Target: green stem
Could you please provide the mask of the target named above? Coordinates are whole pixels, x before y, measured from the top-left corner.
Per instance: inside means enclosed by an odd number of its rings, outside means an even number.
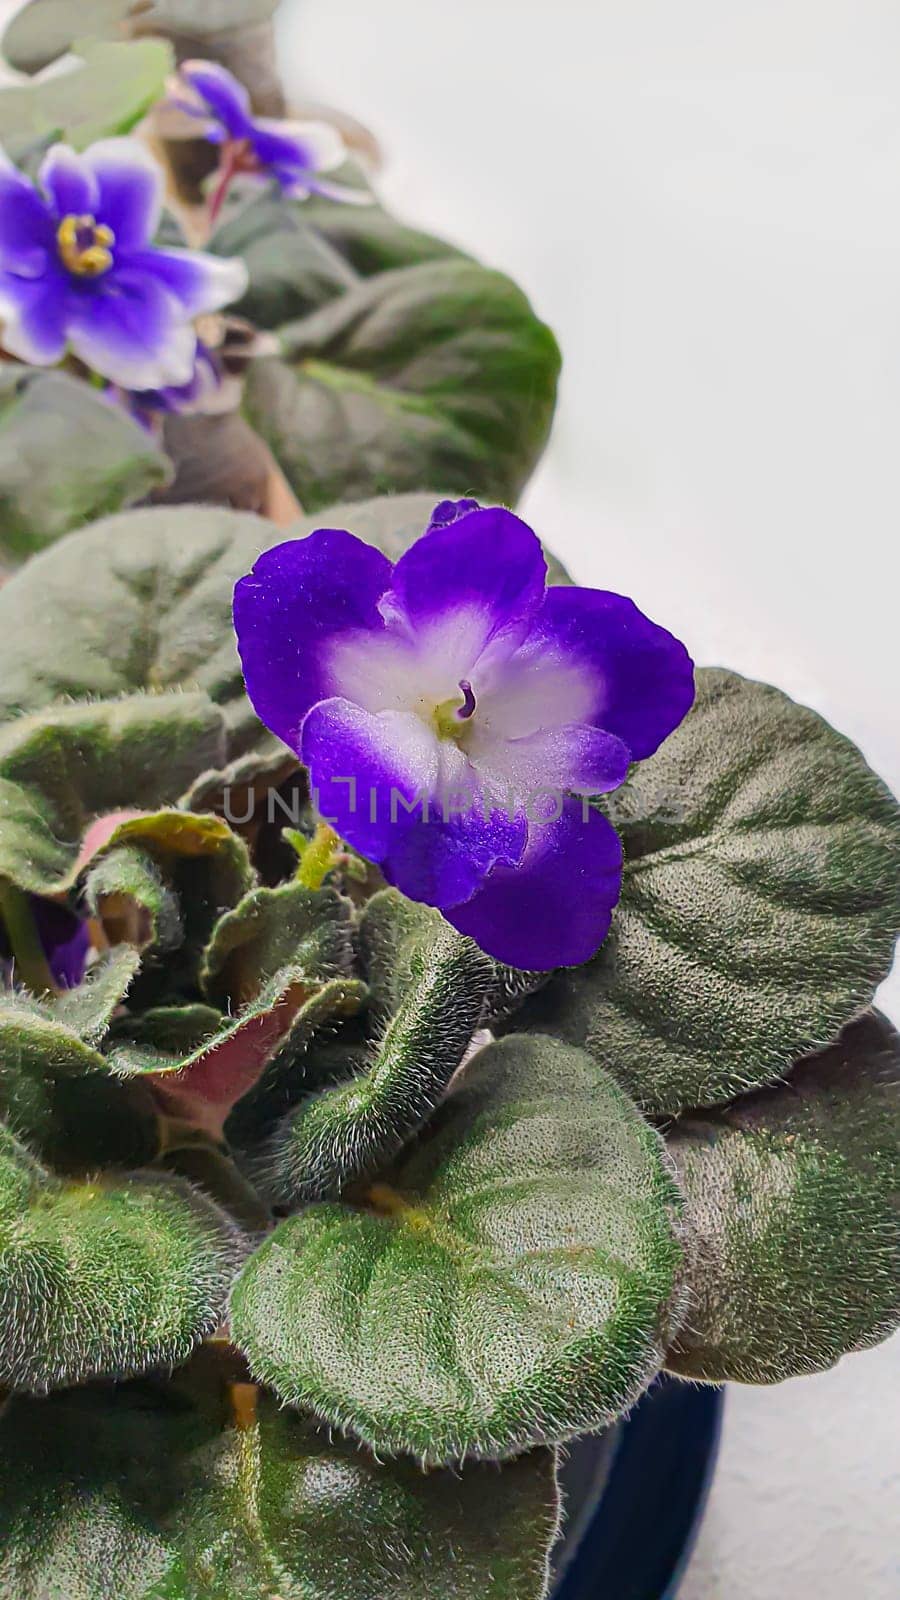
[[[313,890],[320,889],[328,872],[335,865],[335,858],[340,846],[339,836],[329,824],[320,821],[313,837],[305,846],[296,872],[296,880],[307,888]]]
[[[7,880],[0,878],[0,914],[12,952],[14,967],[14,976],[36,994],[58,992],[39,935],[27,894],[20,890]]]

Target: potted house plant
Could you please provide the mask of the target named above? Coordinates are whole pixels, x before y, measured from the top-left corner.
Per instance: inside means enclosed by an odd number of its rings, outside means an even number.
[[[887,1335],[898,1322],[898,1036],[871,1005],[900,925],[897,804],[846,738],[774,688],[693,664],[688,648],[629,598],[579,587],[512,509],[550,429],[559,359],[552,335],[509,279],[388,215],[330,127],[286,116],[268,43],[272,5],[97,4],[73,41],[50,0],[30,0],[8,34],[6,52],[25,76],[0,96],[0,309],[4,354],[0,400],[0,960],[0,1596],[271,1600],[545,1600],[559,1568],[561,1458],[584,1436],[607,1440],[662,1371],[687,1384],[768,1383],[819,1369]]]

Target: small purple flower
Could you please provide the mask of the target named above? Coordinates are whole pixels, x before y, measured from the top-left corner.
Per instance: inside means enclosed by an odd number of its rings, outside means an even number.
[[[109,392],[116,403],[126,408],[138,422],[145,426],[152,425],[154,418],[160,415],[195,413],[209,408],[222,391],[222,371],[215,355],[202,341],[198,339],[193,373],[187,383],[140,391],[126,391],[113,387]]]
[[[55,984],[60,989],[74,988],[82,981],[91,944],[87,922],[65,906],[33,895],[28,895],[28,904],[42,949]],[[4,929],[0,921],[0,962],[14,981],[16,976],[14,958]]]
[[[211,210],[217,214],[232,179],[239,175],[276,180],[286,195],[303,200],[313,193],[349,203],[370,203],[370,195],[327,180],[320,175],[340,165],[346,157],[343,142],[335,128],[320,122],[297,122],[253,117],[249,93],[235,77],[219,64],[196,59],[183,62],[170,88],[170,104],[203,124],[203,137],[223,147],[220,182]]]
[[[189,250],[155,248],[151,241],[159,222],[164,182],[161,170],[140,144],[127,138],[99,142],[80,155],[61,143],[47,152],[36,187],[9,163],[0,164],[0,316],[4,321],[2,343],[10,353],[29,363],[43,366],[58,363],[69,349],[91,369],[126,389],[143,390],[188,383],[193,375],[197,340],[191,320],[240,298],[248,279],[243,263]]]
[[[511,512],[463,501],[438,505],[426,533],[396,564],[346,531],[325,529],[267,551],[236,587],[234,617],[248,693],[260,717],[308,766],[320,810],[359,853],[380,864],[385,877],[408,896],[439,907],[450,922],[502,962],[533,969],[579,964],[592,956],[606,935],[621,885],[622,845],[608,820],[582,799],[620,786],[632,761],[649,756],[682,720],[693,700],[693,668],[684,646],[620,595],[572,587],[545,587],[546,567],[536,535]]]

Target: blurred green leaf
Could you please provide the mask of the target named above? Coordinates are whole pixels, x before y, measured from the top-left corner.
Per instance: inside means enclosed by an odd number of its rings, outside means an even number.
[[[539,1442],[557,1442],[607,1424],[635,1399],[657,1370],[682,1312],[679,1193],[664,1161],[661,1142],[620,1089],[585,1053],[530,1035],[490,1045],[471,1060],[457,1089],[435,1115],[422,1142],[410,1145],[393,1168],[352,1205],[318,1203],[281,1223],[251,1259],[232,1292],[232,1335],[256,1375],[288,1403],[311,1410],[326,1422],[356,1434],[379,1453],[409,1453],[431,1464],[475,1456],[503,1457]]]
[[[413,1462],[379,1463],[347,1442],[329,1440],[306,1419],[239,1385],[231,1389],[196,1378],[197,1360],[174,1384],[139,1383],[112,1390],[82,1389],[45,1400],[14,1399],[0,1421],[0,1516],[5,1532],[0,1553],[0,1590],[24,1600],[256,1600],[277,1594],[285,1600],[438,1600],[544,1600],[548,1554],[558,1518],[553,1454],[539,1450],[505,1466],[473,1465],[460,1472],[421,1472]]]
[[[248,293],[231,309],[265,329],[276,329],[295,318],[304,316],[358,283],[358,275],[339,252],[306,219],[304,206],[267,194],[246,205],[215,232],[208,247],[223,258],[241,257],[249,272]]]
[[[165,82],[175,63],[170,45],[156,38],[119,43],[81,37],[73,42],[71,57],[65,69],[0,88],[0,143],[5,145],[55,131],[67,142],[79,150],[106,136],[128,133],[164,92]]]
[[[29,73],[37,72],[69,51],[76,39],[115,39],[121,36],[122,25],[136,0],[78,0],[74,7],[71,0],[28,0],[16,12],[7,25],[0,43],[3,57],[16,69]]]
[[[797,1064],[785,1082],[748,1096],[723,1109],[684,1117],[675,1123],[667,1139],[687,1197],[687,1213],[696,1237],[696,1253],[690,1274],[692,1306],[666,1363],[684,1378],[766,1384],[829,1367],[848,1352],[873,1346],[900,1326],[900,1038],[883,1016],[871,1011],[847,1027],[833,1046]]]
[[[449,244],[397,221],[373,199],[371,205],[357,207],[317,198],[301,202],[266,194],[243,206],[216,231],[209,245],[213,252],[226,257],[240,256],[247,266],[250,280],[247,295],[234,309],[264,329],[273,330],[308,314],[359,284],[361,279],[388,270],[442,259],[467,259]],[[351,167],[337,176],[350,187],[362,190],[367,186],[361,172]]]
[[[0,556],[18,562],[83,523],[138,500],[170,481],[171,465],[150,434],[86,383],[62,373],[39,371],[8,365],[0,368]]]
[[[42,1391],[99,1376],[122,1376],[184,1361],[196,1343],[216,1327],[244,1248],[235,1229],[217,1209],[180,1181],[146,1173],[126,1180],[63,1181],[49,1174],[0,1124],[0,1382],[10,1388]]]
[[[624,839],[626,858],[623,892],[610,937],[593,962],[560,974],[516,1017],[513,1026],[528,1024],[590,1049],[647,1111],[663,1114],[724,1101],[777,1078],[799,1055],[830,1038],[867,1003],[889,970],[900,921],[900,812],[891,794],[852,744],[810,710],[794,703],[776,689],[721,670],[699,671],[696,705],[680,728],[604,807]]]
[[[244,404],[249,419],[270,446],[304,507],[316,509],[339,497],[419,489],[438,481],[458,492],[512,503],[545,444],[553,412],[560,357],[551,332],[536,318],[525,296],[510,280],[465,259],[451,258],[381,273],[279,332],[280,356],[254,361],[247,374]]]

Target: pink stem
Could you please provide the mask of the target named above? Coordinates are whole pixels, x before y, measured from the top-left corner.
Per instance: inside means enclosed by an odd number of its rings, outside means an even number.
[[[210,202],[209,217],[210,227],[214,226],[220,214],[232,183],[240,168],[240,156],[235,142],[231,141],[224,146],[222,162],[219,171],[219,179]]]

